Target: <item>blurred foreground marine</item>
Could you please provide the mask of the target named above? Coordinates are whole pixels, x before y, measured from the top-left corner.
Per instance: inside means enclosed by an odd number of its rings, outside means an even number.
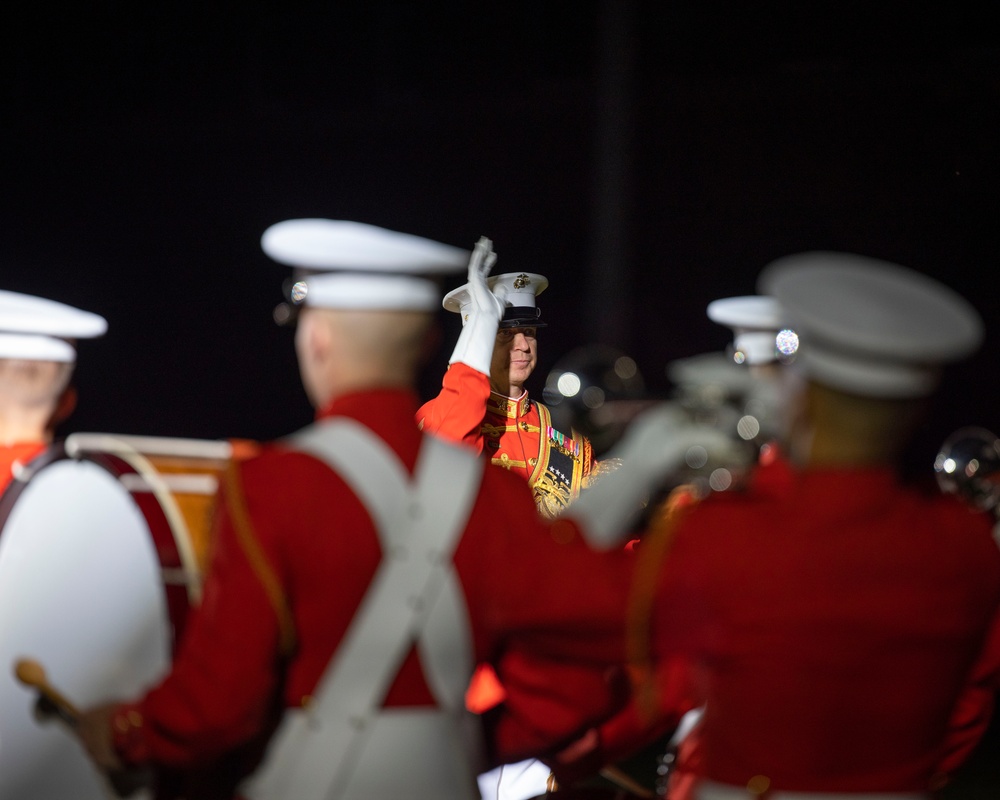
[[[549,285],[546,277],[532,273],[507,273],[485,279],[495,259],[488,240],[481,240],[468,270],[469,282],[445,296],[444,308],[462,315],[463,329],[450,360],[439,395],[421,407],[417,416],[423,430],[487,453],[493,463],[524,477],[532,488],[539,512],[548,519],[557,516],[604,469],[596,462],[590,441],[578,432],[556,430],[547,406],[530,399],[525,385],[537,365],[537,332],[544,324],[535,298]]]
[[[687,503],[674,502],[654,525],[672,527],[693,499],[710,495],[712,490],[744,490],[751,480],[759,490],[762,476],[756,471],[764,466],[767,481],[773,485],[792,480],[791,467],[783,455],[792,404],[797,394],[795,372],[788,367],[798,350],[798,334],[785,328],[782,311],[775,298],[756,295],[721,298],[710,302],[706,310],[708,318],[731,329],[733,338],[725,353],[708,354],[670,364],[669,371],[683,401],[697,420],[702,414],[737,437],[752,444],[755,455],[747,470],[725,469],[726,479],[704,486],[691,497],[674,496],[673,500],[687,499]],[[661,707],[668,722],[686,709],[684,701],[700,704],[680,720],[662,757],[658,788],[672,800],[689,800],[704,758],[698,724],[703,713],[703,698],[698,697],[699,681],[694,668],[680,670],[675,660],[668,671],[661,666],[655,681]],[[667,546],[666,536],[659,535],[656,544]],[[648,708],[641,718],[649,721]],[[646,560],[655,562],[657,555]]]
[[[107,770],[140,766],[173,767],[195,776],[185,797],[308,798],[479,798],[476,781],[484,755],[478,723],[464,708],[464,692],[477,662],[499,663],[510,655],[576,667],[599,676],[622,655],[622,627],[629,563],[620,554],[589,551],[571,522],[549,528],[538,516],[523,480],[487,464],[465,449],[419,433],[415,379],[440,293],[433,276],[461,269],[469,253],[438,243],[345,221],[289,220],[266,230],[262,247],[276,261],[307,271],[295,292],[302,299],[295,342],[304,388],[317,410],[317,423],[275,444],[230,472],[217,519],[215,554],[204,586],[204,600],[192,620],[170,675],[139,700],[92,709],[81,721],[81,737],[96,763]],[[519,730],[573,737],[587,720],[567,705],[558,720],[540,698],[519,695],[516,681],[507,696]],[[555,574],[589,587],[585,597],[575,596]]]
[[[106,321],[98,315],[42,298],[0,290],[0,491],[10,482],[16,464],[25,464],[43,451],[52,441],[55,427],[72,413],[76,400],[76,393],[70,382],[76,359],[75,339],[100,337],[107,329]]]
[[[806,377],[801,411],[791,430],[790,455],[796,467],[790,480],[768,481],[763,465],[747,492],[712,495],[678,519],[666,557],[651,569],[657,575],[650,641],[655,661],[681,658],[693,664],[706,704],[699,731],[704,756],[695,796],[701,800],[811,797],[926,798],[973,743],[961,728],[971,682],[980,680],[984,643],[996,632],[1000,585],[1000,554],[990,535],[989,520],[946,497],[923,498],[901,487],[893,471],[894,460],[937,382],[940,365],[969,355],[982,340],[982,323],[969,304],[942,285],[903,267],[848,254],[809,253],[784,258],[765,269],[757,288],[776,298],[801,341],[797,363]],[[655,707],[655,686],[646,698]]]
[[[734,491],[744,487],[760,464],[769,464],[769,474],[779,474],[779,448],[773,437],[781,428],[789,389],[783,360],[787,360],[787,332],[781,329],[780,307],[772,297],[744,296],[718,299],[707,305],[708,318],[732,329],[734,338],[727,351],[709,352],[669,362],[666,372],[674,388],[671,402],[688,432],[705,426],[729,439],[729,449],[711,454],[695,450],[689,462],[686,455],[654,498],[665,493],[663,501],[650,503],[638,531],[641,537],[628,543],[632,548],[659,547],[668,543],[656,532],[675,523],[676,517],[712,491]],[[600,764],[615,763],[649,791],[678,800],[690,798],[690,785],[701,756],[696,727],[702,712],[699,684],[692,668],[681,658],[654,665],[647,661],[648,647],[634,636],[635,662],[630,665],[634,684],[645,689],[655,684],[657,703],[654,709],[642,693],[620,712],[559,755],[555,768],[561,784],[591,786],[600,782],[588,777]],[[550,386],[557,389],[565,374],[588,373],[571,363],[550,376]],[[643,622],[649,618],[648,608],[635,604],[630,612]],[[643,553],[643,565],[655,565],[658,555],[647,552]],[[635,592],[645,603],[652,599],[649,590]],[[580,502],[584,508],[593,500],[592,496]],[[582,363],[594,363],[593,356]]]
[[[779,444],[787,438],[790,399],[797,394],[797,373],[785,367],[794,362],[799,343],[796,331],[784,327],[781,308],[774,298],[760,295],[721,298],[710,302],[706,310],[710,320],[732,329],[733,339],[728,349],[732,362],[743,367],[750,379],[743,404],[744,422],[751,424],[756,431],[753,438],[765,444]],[[741,435],[753,431],[741,431]]]

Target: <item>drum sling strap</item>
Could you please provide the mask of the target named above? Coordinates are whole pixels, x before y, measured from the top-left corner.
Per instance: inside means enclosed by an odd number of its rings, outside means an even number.
[[[464,692],[472,667],[471,632],[463,595],[450,559],[471,513],[482,477],[482,462],[464,451],[432,437],[424,437],[412,479],[393,451],[380,439],[354,420],[337,419],[318,423],[291,437],[290,445],[325,462],[347,483],[371,514],[384,556],[341,644],[326,669],[307,708],[287,711],[262,765],[241,792],[250,799],[293,798],[300,800],[355,796],[396,783],[403,794],[416,776],[406,773],[407,750],[420,751],[404,738],[429,732],[448,769],[460,775],[450,782],[437,766],[433,773],[441,797],[477,797],[475,775],[478,767],[463,748],[470,746],[466,732],[459,730],[464,711]],[[436,717],[438,728],[409,727],[403,718],[386,719],[380,735],[374,735],[379,719],[392,710],[380,706],[413,642],[417,643],[426,679],[440,707],[431,709],[409,709],[409,720]],[[377,754],[375,775],[363,775],[366,749],[397,751]],[[445,718],[447,737],[455,743],[453,750],[441,741],[441,718]]]

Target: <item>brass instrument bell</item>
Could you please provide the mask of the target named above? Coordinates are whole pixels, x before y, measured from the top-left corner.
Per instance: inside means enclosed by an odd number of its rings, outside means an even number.
[[[956,431],[945,440],[935,458],[934,468],[938,484],[943,492],[957,495],[976,508],[1000,514],[1000,439],[987,429],[976,427],[965,427]]]

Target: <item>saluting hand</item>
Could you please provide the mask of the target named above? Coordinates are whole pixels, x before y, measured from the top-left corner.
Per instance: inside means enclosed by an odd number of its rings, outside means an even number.
[[[496,297],[489,287],[486,279],[493,267],[497,259],[497,255],[492,248],[492,241],[486,237],[480,237],[473,249],[468,268],[468,274],[469,292],[472,299],[473,311],[488,314],[499,321],[503,317],[504,307],[503,298]]]

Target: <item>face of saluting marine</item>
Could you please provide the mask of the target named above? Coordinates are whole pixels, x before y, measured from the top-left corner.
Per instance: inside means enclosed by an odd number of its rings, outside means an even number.
[[[519,397],[523,392],[525,383],[535,368],[537,361],[537,329],[533,327],[520,327],[516,328],[499,328],[497,335],[491,365],[491,384],[494,391],[509,397]]]

